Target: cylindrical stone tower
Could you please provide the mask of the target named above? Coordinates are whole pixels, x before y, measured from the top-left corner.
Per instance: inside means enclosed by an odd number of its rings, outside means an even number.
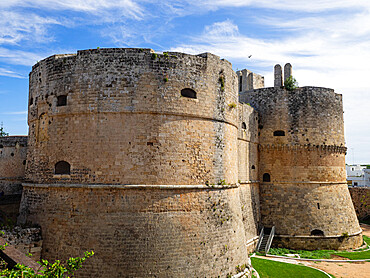
[[[237,107],[237,78],[229,62],[209,53],[194,56],[171,52],[158,54],[148,49],[98,49],[81,51],[74,55],[55,55],[37,63],[30,74],[29,113],[29,141],[28,158],[21,210],[20,222],[29,222],[41,225],[44,239],[42,257],[52,259],[81,255],[84,250],[94,250],[96,254],[79,277],[206,277],[225,276],[235,271],[235,266],[245,264],[247,257],[239,192],[236,184],[238,180],[237,141],[238,122]]]
[[[276,226],[274,245],[296,249],[336,249],[355,248],[362,244],[361,230],[358,223],[346,182],[345,163],[345,155],[346,151],[344,139],[342,97],[331,89],[312,87],[299,88],[293,91],[289,91],[276,87],[260,89],[245,93],[242,97],[243,101],[250,103],[257,111],[259,115],[259,145],[260,165],[259,169],[261,210],[262,224],[266,227]]]

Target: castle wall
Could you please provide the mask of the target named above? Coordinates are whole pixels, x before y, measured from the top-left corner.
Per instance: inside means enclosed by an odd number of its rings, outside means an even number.
[[[366,187],[352,187],[348,189],[351,195],[351,196],[358,219],[365,219],[369,218],[370,214],[370,188]]]
[[[253,245],[256,229],[251,211],[258,211],[258,187],[254,184],[238,185],[238,115],[237,78],[229,63],[212,54],[189,55],[178,53],[157,54],[148,49],[100,49],[80,51],[75,55],[61,55],[49,57],[35,65],[30,75],[29,114],[29,142],[27,167],[19,223],[39,223],[43,233],[43,258],[52,259],[80,255],[84,251],[94,248],[95,255],[81,277],[146,277],[152,275],[163,277],[186,277],[227,275],[246,262],[247,254],[246,244]],[[63,161],[71,166],[61,174],[56,166]],[[248,229],[244,229],[243,223],[248,223]]]
[[[254,252],[258,238],[258,234],[261,217],[260,214],[260,204],[258,174],[258,132],[257,128],[258,124],[258,114],[252,107],[246,104],[239,103],[238,106],[239,126],[238,135],[238,181],[241,185],[240,190],[242,196],[241,201],[244,227],[246,235],[248,252]]]
[[[27,136],[7,136],[5,137],[0,137],[0,193],[1,191],[0,200],[0,222],[4,224],[9,224],[16,223],[18,214],[22,190],[22,183],[24,179],[27,147]]]
[[[247,262],[247,253],[243,228],[241,196],[239,188],[194,188],[153,187],[121,186],[76,185],[72,187],[60,184],[50,185],[25,184],[21,210],[27,211],[28,220],[41,225],[43,232],[43,250],[42,257],[50,259],[65,259],[69,256],[79,256],[83,251],[94,250],[95,254],[87,263],[77,277],[225,277],[229,274],[235,274],[235,267]]]
[[[236,142],[237,130],[237,110],[233,106],[238,102],[236,88],[237,80],[230,63],[210,54],[205,54],[196,56],[177,53],[159,55],[152,53],[147,49],[101,49],[95,50],[79,51],[77,55],[65,57],[53,56],[42,61],[34,66],[30,76],[30,97],[29,124],[30,128],[29,151],[30,160],[27,166],[27,178],[33,182],[50,183],[61,182],[61,177],[54,176],[54,167],[57,162],[64,160],[71,165],[70,177],[62,177],[63,182],[130,184],[192,184],[217,183],[220,179],[230,183],[237,183],[237,146]],[[193,89],[197,94],[196,99],[181,96],[180,91],[185,88]],[[67,95],[67,106],[57,106],[57,96]]]
[[[267,227],[275,226],[277,235],[274,244],[291,248],[302,248],[302,242],[306,242],[307,248],[318,249],[330,246],[334,249],[356,247],[362,244],[360,229],[346,184],[345,175],[345,154],[343,126],[343,115],[341,95],[336,94],[330,89],[310,87],[305,87],[290,91],[275,87],[256,90],[241,94],[241,100],[251,104],[259,114],[258,130],[260,143],[259,152],[259,169],[261,209],[262,224]],[[317,231],[323,234],[317,242],[311,238],[318,238]],[[347,234],[351,237],[344,240],[340,235]]]
[[[16,194],[20,194],[22,189],[21,184],[24,178],[25,172],[25,168],[27,148],[27,136],[9,136],[5,137],[0,137],[0,192],[3,191],[5,195]]]

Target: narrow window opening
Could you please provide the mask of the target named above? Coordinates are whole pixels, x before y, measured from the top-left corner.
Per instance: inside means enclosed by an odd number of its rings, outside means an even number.
[[[11,153],[12,158],[14,155],[14,153]]]
[[[60,95],[62,96],[58,96],[57,99],[57,106],[66,106],[67,104],[67,95]]]
[[[147,142],[148,147],[149,146],[153,146],[153,142]]]
[[[320,205],[321,204],[317,203],[317,208],[320,209]]]
[[[246,123],[244,122],[242,122],[242,129],[246,129]]]
[[[30,98],[30,100],[29,105],[33,105],[33,98]]]
[[[324,232],[323,231],[318,229],[315,229],[311,231],[311,236],[324,236]]]
[[[281,130],[277,130],[275,131],[274,131],[273,135],[276,136],[285,136],[285,132]]]
[[[242,76],[240,76],[239,79],[239,92],[243,91],[242,90]]]
[[[185,97],[190,98],[196,99],[197,98],[196,93],[195,91],[189,88],[184,88],[186,89],[182,89],[181,92],[181,96]]]
[[[264,173],[263,176],[263,182],[270,182],[271,181],[270,174],[266,173]]]
[[[23,163],[23,165],[26,165],[26,160],[24,160]]]
[[[64,161],[60,161],[55,164],[55,174],[59,175],[66,174],[64,175],[69,175],[70,173],[70,164],[68,162]]]
[[[250,168],[254,170],[255,169],[255,165],[251,165],[253,166]]]
[[[3,148],[3,145],[0,145],[0,148]]]
[[[359,184],[356,182],[354,182],[354,186],[357,186]]]

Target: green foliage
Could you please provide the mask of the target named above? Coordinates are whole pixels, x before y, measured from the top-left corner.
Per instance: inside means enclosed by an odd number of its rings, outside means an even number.
[[[236,108],[237,105],[235,103],[231,103],[227,105],[230,107],[228,108],[232,108],[230,109],[235,108]]]
[[[298,84],[296,80],[293,76],[289,76],[285,81],[284,84],[284,88],[289,91],[292,91],[296,89],[297,87],[298,89]]]
[[[226,181],[223,179],[221,180],[219,180],[217,184],[218,185],[227,185]]]
[[[3,126],[1,124],[0,129],[0,137],[2,137],[9,136],[9,133],[6,133],[4,130]]]
[[[345,232],[341,234],[341,237],[344,239],[349,237],[349,236],[348,232]]]
[[[294,250],[282,248],[271,248],[269,252],[270,255],[286,256],[286,254],[299,254],[300,258],[317,259],[330,259],[334,255],[343,257],[352,260],[357,260],[361,259],[366,260],[370,260],[370,250],[348,251],[323,250],[306,251],[308,250]],[[363,236],[364,241],[370,246],[370,237]],[[348,237],[348,234],[344,233],[343,232],[342,237],[344,238]]]
[[[43,277],[52,278],[68,278],[73,277],[75,271],[81,268],[83,263],[88,258],[94,255],[94,251],[86,251],[83,257],[70,258],[65,261],[64,265],[60,260],[56,260],[53,264],[46,260],[40,260],[42,261],[37,263],[41,264],[37,274],[33,269],[28,267],[21,264],[17,264],[14,269],[7,269],[0,271],[0,278],[14,278],[18,277],[27,278],[39,278]]]
[[[221,86],[221,91],[223,92],[225,89],[225,79],[223,75],[222,74],[219,78],[219,80],[218,80]]]
[[[169,56],[168,52],[164,52],[163,54],[165,58],[168,58]]]
[[[158,55],[156,53],[152,53],[152,58],[151,56],[152,60],[153,60],[157,59]]]
[[[298,277],[303,278],[310,278],[314,277],[316,278],[327,277],[326,274],[314,269],[305,266],[279,262],[270,260],[263,259],[252,257],[251,259],[253,268],[255,268],[259,274],[261,278],[282,278],[280,277],[289,278],[294,278]]]

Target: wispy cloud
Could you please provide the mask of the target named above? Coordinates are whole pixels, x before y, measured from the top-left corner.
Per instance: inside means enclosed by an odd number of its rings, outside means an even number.
[[[25,76],[23,76],[16,72],[2,68],[0,68],[0,76],[4,76],[18,78],[28,78]],[[4,94],[5,93],[0,91],[0,94]]]
[[[27,115],[28,112],[26,111],[17,111],[13,112],[4,112],[0,113],[0,114],[5,115]]]
[[[144,15],[143,9],[137,2],[139,1],[125,0],[118,0],[114,1],[106,0],[86,0],[82,1],[70,0],[14,0],[12,1],[6,1],[0,2],[0,7],[7,8],[34,8],[52,11],[52,10],[67,11],[71,11],[95,14],[96,15],[101,15],[108,16],[107,11],[115,12],[116,15],[120,15],[124,17],[132,18],[137,20],[141,19]],[[115,18],[111,14],[111,19]]]

